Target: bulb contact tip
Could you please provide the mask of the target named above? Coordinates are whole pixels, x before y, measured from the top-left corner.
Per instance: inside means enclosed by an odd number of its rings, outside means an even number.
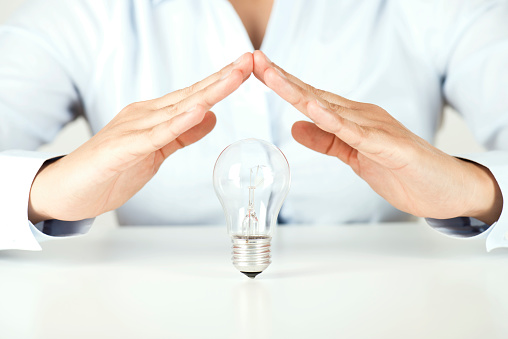
[[[244,274],[251,279],[254,279],[257,275],[261,273],[262,272],[240,272]]]

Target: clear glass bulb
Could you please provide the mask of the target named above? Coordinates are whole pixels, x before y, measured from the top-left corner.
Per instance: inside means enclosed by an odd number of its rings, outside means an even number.
[[[220,154],[214,167],[213,180],[215,191],[222,205],[225,214],[228,232],[232,238],[233,246],[232,260],[235,267],[248,276],[253,278],[267,268],[271,261],[270,245],[276,227],[279,212],[290,188],[290,172],[288,163],[282,152],[276,147],[270,143],[259,139],[246,139],[234,143],[229,146]]]

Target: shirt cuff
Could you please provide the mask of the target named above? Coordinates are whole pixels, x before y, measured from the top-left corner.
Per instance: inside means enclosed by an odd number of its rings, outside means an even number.
[[[33,225],[28,219],[28,211],[29,195],[34,178],[44,163],[48,160],[56,158],[54,154],[26,151],[6,151],[0,153],[0,167],[2,171],[0,178],[0,212],[2,216],[0,224],[0,250],[10,249],[31,250],[42,250],[38,241],[44,241],[52,238],[87,233],[93,222],[93,218],[76,222],[68,222],[53,220],[43,222]]]
[[[461,217],[443,220],[426,218],[427,223],[433,228],[447,235],[464,238],[470,238],[475,237],[486,238],[486,248],[489,252],[496,248],[508,247],[508,214],[507,210],[508,184],[508,152],[504,151],[491,151],[483,153],[461,156],[459,158],[477,163],[484,166],[489,169],[499,185],[503,197],[503,207],[499,220],[490,226],[478,220],[468,217]]]
[[[92,218],[79,221],[67,222],[69,221],[52,220],[44,221],[39,223],[35,225],[30,222],[29,221],[29,225],[33,235],[39,243],[57,238],[82,235],[86,234],[90,229],[95,219],[96,218]]]
[[[468,238],[472,237],[481,236],[486,237],[487,233],[484,233],[496,224],[488,225],[474,218],[468,217],[456,217],[458,218],[445,219],[441,219],[425,218],[427,224],[436,230],[449,236],[463,238]]]

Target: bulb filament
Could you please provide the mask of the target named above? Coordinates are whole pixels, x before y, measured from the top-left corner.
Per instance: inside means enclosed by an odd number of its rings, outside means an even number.
[[[249,190],[249,200],[248,204],[247,213],[243,221],[242,226],[242,234],[248,237],[259,234],[259,222],[255,210],[255,189],[264,181],[263,177],[258,179],[259,173],[260,165],[259,165],[250,169],[250,179],[248,188]],[[254,182],[253,179],[254,169],[255,171]]]

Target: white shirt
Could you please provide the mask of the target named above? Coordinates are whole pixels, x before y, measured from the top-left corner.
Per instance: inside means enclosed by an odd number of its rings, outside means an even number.
[[[0,248],[39,249],[40,229],[59,229],[45,232],[52,235],[84,233],[91,221],[72,223],[51,221],[52,227],[29,224],[26,212],[30,185],[45,157],[34,151],[43,143],[51,141],[62,127],[80,112],[84,112],[93,133],[97,132],[129,103],[155,98],[197,82],[253,48],[245,29],[230,3],[225,0],[59,0],[31,0],[0,31],[0,152],[0,186]],[[448,102],[461,113],[479,141],[494,152],[463,156],[487,166],[497,179],[504,196],[508,194],[508,1],[326,0],[276,0],[261,49],[275,62],[291,73],[314,86],[358,101],[374,103],[382,107],[416,134],[432,142],[440,122],[444,102]],[[219,224],[224,222],[222,210],[213,190],[211,177],[214,163],[223,148],[237,140],[252,137],[271,141],[284,152],[292,169],[292,189],[279,216],[288,223],[345,223],[407,220],[409,216],[392,207],[338,159],[313,152],[295,142],[290,133],[292,123],[306,118],[252,76],[243,86],[213,109],[219,119],[216,128],[201,141],[172,155],[144,188],[117,211],[120,224]],[[499,221],[488,230],[487,249],[507,246],[508,217],[505,207]]]

